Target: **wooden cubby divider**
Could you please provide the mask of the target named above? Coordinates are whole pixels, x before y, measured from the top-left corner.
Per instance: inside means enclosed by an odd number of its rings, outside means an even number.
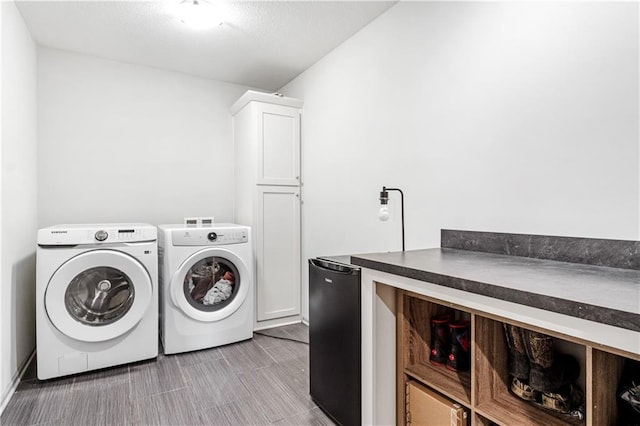
[[[589,387],[588,398],[592,402],[589,406],[588,416],[592,419],[592,425],[612,426],[617,424],[617,414],[616,405],[617,385],[621,376],[622,371],[624,364],[624,358],[620,356],[602,351],[594,348],[588,348],[587,357],[587,363],[592,365],[589,371],[591,376],[589,381],[594,385]]]

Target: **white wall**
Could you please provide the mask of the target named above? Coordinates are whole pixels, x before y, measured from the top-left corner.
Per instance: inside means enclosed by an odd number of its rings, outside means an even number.
[[[514,2],[401,2],[280,90],[287,95],[303,99],[304,259],[318,255],[400,250],[399,196],[391,192],[392,218],[388,223],[377,222],[378,193],[383,185],[401,187],[405,193],[407,250],[439,246],[440,228],[622,239],[640,239],[639,106],[639,56],[638,3]]]
[[[2,96],[1,102],[0,189],[0,260],[0,403],[6,403],[20,371],[35,347],[35,240],[37,224],[36,99],[36,47],[13,1],[1,1],[2,32],[1,71]]]
[[[39,225],[44,226],[65,223],[133,222],[164,223],[181,223],[185,216],[215,216],[216,222],[229,221],[233,218],[233,150],[232,127],[229,106],[249,88],[162,70],[116,62],[48,48],[38,47],[38,91]]]

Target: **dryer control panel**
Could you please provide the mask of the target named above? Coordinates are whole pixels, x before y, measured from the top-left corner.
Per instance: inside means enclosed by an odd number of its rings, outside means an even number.
[[[248,229],[244,227],[214,228],[188,228],[172,230],[171,234],[173,246],[206,246],[227,245],[244,243],[248,243]]]

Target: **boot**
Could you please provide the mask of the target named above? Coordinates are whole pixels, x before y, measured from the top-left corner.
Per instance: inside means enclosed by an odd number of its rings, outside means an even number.
[[[541,398],[541,405],[546,408],[553,411],[565,414],[571,414],[575,417],[582,418],[584,415],[584,408],[580,409],[580,408],[584,401],[584,393],[580,388],[572,384],[563,384],[560,388],[553,392],[543,392]]]
[[[451,349],[447,361],[446,367],[451,370],[456,371],[468,371],[470,364],[470,322],[462,320],[450,323],[451,341]]]
[[[534,402],[538,400],[540,393],[532,388],[529,384],[530,365],[526,350],[522,328],[507,323],[503,323],[503,327],[509,351],[508,367],[508,371],[511,378],[510,391],[521,399]]]
[[[503,322],[503,326],[509,351],[508,370],[510,375],[522,381],[528,381],[529,378],[530,366],[525,347],[525,344],[521,328]]]
[[[635,426],[640,425],[640,361],[635,361],[628,358],[625,362],[618,386],[618,424],[621,426]]]
[[[453,318],[453,316],[450,312],[433,316],[431,319],[431,345],[430,360],[433,364],[440,365],[444,365],[446,364],[451,344],[451,336],[449,326],[449,324]]]
[[[520,398],[526,401],[530,401],[535,402],[540,398],[540,392],[533,389],[529,385],[527,380],[521,380],[516,377],[512,377],[510,388],[511,392]]]
[[[577,360],[573,357],[567,354],[554,354],[552,338],[544,334],[529,330],[523,329],[523,334],[526,352],[530,363],[529,385],[535,390],[542,392],[554,392],[563,385],[572,383],[578,378],[580,371],[580,366]]]

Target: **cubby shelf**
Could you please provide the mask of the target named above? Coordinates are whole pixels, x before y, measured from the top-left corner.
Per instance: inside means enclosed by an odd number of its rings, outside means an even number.
[[[468,409],[470,424],[476,426],[500,425],[589,426],[614,426],[617,422],[616,388],[627,356],[616,351],[612,353],[601,347],[595,348],[581,340],[549,332],[561,346],[569,346],[581,359],[581,375],[585,394],[584,415],[582,419],[554,412],[520,399],[509,391],[508,350],[502,323],[514,323],[507,318],[499,318],[412,292],[397,290],[397,424],[406,424],[406,403],[403,395],[407,380],[416,380]],[[457,318],[471,319],[471,369],[466,372],[455,372],[431,363],[429,359],[431,340],[430,317],[449,311]],[[638,360],[640,357],[634,354],[627,354],[628,358]],[[527,324],[513,324],[527,329]]]
[[[471,409],[471,401],[470,388],[471,378],[469,373],[455,373],[443,367],[432,367],[428,365],[420,364],[415,364],[409,366],[404,370],[405,374],[423,383],[431,388],[465,406]]]
[[[475,315],[474,340],[474,362],[476,378],[476,399],[475,410],[480,414],[490,418],[498,424],[511,425],[517,418],[517,423],[523,425],[532,425],[541,424],[553,426],[558,425],[585,425],[585,420],[576,419],[566,415],[554,413],[520,399],[509,392],[508,353],[502,322]]]

